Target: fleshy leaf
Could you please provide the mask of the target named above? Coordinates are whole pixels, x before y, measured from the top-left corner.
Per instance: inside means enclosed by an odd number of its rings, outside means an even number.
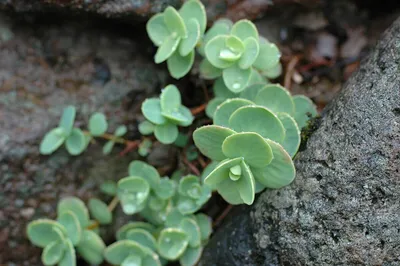
[[[211,80],[220,77],[222,74],[222,70],[213,66],[205,57],[201,62],[199,68],[200,74],[203,79],[207,79]]]
[[[149,197],[148,204],[148,208],[149,208],[153,211],[160,211],[164,209],[168,202],[168,199],[166,200],[161,199],[154,195],[150,195]]]
[[[72,155],[78,155],[82,153],[85,149],[87,146],[86,138],[84,134],[81,129],[77,128],[73,128],[71,132],[71,133],[66,140],[65,145],[68,152]]]
[[[173,34],[175,33],[179,37],[183,38],[187,37],[187,30],[184,22],[182,18],[178,12],[174,7],[170,6],[165,9],[164,14],[164,21],[169,31]]]
[[[166,218],[165,225],[168,227],[178,227],[181,222],[185,217],[183,214],[178,211],[179,210],[175,208],[170,211],[172,212],[169,212]]]
[[[187,38],[182,39],[179,46],[179,55],[183,57],[187,56],[188,55],[192,52],[194,52],[194,49],[196,45],[200,39],[200,26],[197,21],[197,20],[193,18],[188,20],[186,25],[188,30],[188,34]]]
[[[152,98],[150,99],[146,99],[143,103],[141,107],[141,110],[146,119],[153,123],[154,124],[163,124],[167,121],[166,120],[162,115],[161,106],[160,100],[156,98]]]
[[[44,265],[49,266],[57,264],[61,259],[64,254],[65,248],[66,248],[64,243],[60,240],[52,242],[45,247],[42,253],[41,259]]]
[[[164,144],[169,144],[173,143],[176,139],[178,135],[178,129],[176,125],[169,123],[165,123],[167,124],[160,125],[156,125],[155,128],[154,134],[158,141],[159,141]]]
[[[129,164],[128,171],[130,176],[138,176],[144,178],[149,183],[151,188],[154,189],[157,187],[160,182],[160,176],[156,168],[142,161],[134,160]]]
[[[240,98],[246,99],[252,101],[254,101],[259,91],[263,89],[266,85],[264,84],[254,84],[247,87],[239,94]]]
[[[229,171],[231,167],[238,165],[243,161],[243,158],[237,158],[233,159],[228,159],[219,163],[215,169],[205,178],[204,183],[213,187],[218,187],[219,189],[219,184],[224,181],[224,180],[229,179]]]
[[[231,51],[241,56],[244,51],[245,48],[243,42],[238,38],[236,36],[230,35],[226,40],[226,45],[229,49]]]
[[[190,21],[191,19],[195,19],[198,23],[200,28],[200,32],[202,35],[206,29],[207,20],[205,8],[203,4],[200,1],[196,0],[192,0],[185,2],[181,8],[180,7],[179,13],[185,22],[186,21]]]
[[[101,113],[95,113],[90,117],[89,122],[89,130],[92,136],[100,136],[105,133],[108,127],[108,124],[105,115]]]
[[[166,265],[161,263],[161,258],[155,253],[151,254],[153,255],[149,255],[143,258],[142,261],[142,265],[151,266],[159,266]]]
[[[158,198],[165,200],[171,198],[175,193],[176,187],[176,182],[166,177],[161,179],[159,184],[154,190],[154,191]]]
[[[195,130],[193,134],[193,139],[195,144],[203,154],[213,160],[220,161],[226,158],[222,151],[222,144],[225,138],[235,133],[234,131],[228,128],[212,125],[204,126]]]
[[[52,220],[48,219],[39,219],[29,223],[27,227],[27,235],[30,241],[35,245],[39,247],[44,247],[53,242],[61,239],[59,232],[61,232],[64,237],[67,233],[64,227],[60,224]],[[58,232],[55,231],[54,228],[58,228]]]
[[[110,154],[114,146],[115,142],[112,140],[108,141],[107,141],[105,145],[103,147],[102,151],[104,155],[106,155]]]
[[[280,120],[270,111],[266,108],[261,106],[246,106],[238,109],[232,114],[229,120],[229,124],[231,128],[237,132],[255,132],[261,135],[262,137],[274,140],[280,142],[285,138],[285,130]]]
[[[62,128],[67,136],[70,134],[75,120],[76,110],[74,106],[66,106],[68,107],[64,108],[63,113],[60,119],[59,124],[59,128]]]
[[[107,204],[100,200],[95,198],[91,198],[89,201],[88,206],[91,216],[95,219],[101,224],[108,224],[112,222],[112,214],[110,210],[108,208]]]
[[[250,205],[254,202],[255,194],[255,181],[252,173],[248,165],[243,161],[241,163],[242,174],[240,179],[235,182],[238,186],[238,190],[241,198],[245,204]]]
[[[192,67],[194,62],[194,50],[191,50],[186,56],[182,56],[176,51],[172,56],[168,58],[167,63],[167,65],[170,75],[176,79],[180,79],[188,73]]]
[[[250,86],[256,84],[267,84],[270,82],[264,78],[259,72],[259,71],[252,67],[251,69],[251,73],[249,81],[247,85],[248,86]]]
[[[190,110],[186,107],[182,105],[178,108],[178,110],[170,112],[168,113],[164,112],[161,114],[171,122],[180,126],[184,126],[185,127],[191,125],[194,119],[194,118]]]
[[[140,256],[134,255],[130,255],[122,262],[121,266],[141,266],[142,264],[142,258]]]
[[[223,58],[227,58],[223,54],[226,53],[230,52],[234,54],[226,45],[226,41],[228,37],[229,36],[222,35],[218,35],[212,39],[206,44],[205,48],[205,52],[207,60],[215,67],[223,69],[227,68],[234,64],[234,62],[221,59],[221,54],[222,52]]]
[[[161,256],[169,260],[174,260],[180,257],[184,252],[189,242],[189,238],[187,234],[183,231],[179,229],[175,228],[166,228],[160,232],[160,235],[158,239],[158,251]]]
[[[253,23],[251,21],[247,20],[240,20],[233,25],[231,32],[231,34],[236,36],[243,41],[247,40],[246,39],[251,37],[257,40],[259,38],[257,29]]]
[[[238,65],[234,65],[230,67],[223,70],[223,75],[222,75],[224,82],[228,89],[235,93],[238,93],[244,90],[248,83],[250,78],[251,73],[251,69],[250,68],[246,69],[241,69]]]
[[[179,227],[188,235],[189,242],[189,246],[192,247],[196,247],[200,246],[201,242],[201,234],[200,229],[195,220],[188,218],[184,218],[181,222]]]
[[[149,250],[138,243],[134,241],[128,240],[121,240],[112,244],[105,249],[104,253],[104,257],[106,261],[114,265],[121,265],[122,263],[126,258],[132,254],[134,254],[140,257],[145,257],[143,256],[149,255],[149,251],[146,250]]]
[[[280,188],[287,185],[291,183],[295,177],[295,168],[292,160],[290,156],[281,145],[271,140],[267,140],[271,147],[274,155],[274,158],[270,164],[264,168],[251,168],[253,174],[255,178],[259,182],[266,187],[271,188]]]
[[[302,95],[297,95],[292,97],[295,105],[295,113],[294,118],[296,121],[300,129],[301,129],[307,125],[307,121],[311,118],[309,117],[315,117],[318,113],[315,104],[308,98]]]
[[[234,98],[238,95],[227,88],[222,77],[219,77],[214,83],[213,87],[213,91],[215,95],[215,97],[224,98],[222,99]]]
[[[212,39],[217,36],[222,35],[228,35],[230,31],[231,25],[232,27],[232,22],[226,19],[218,19],[213,25],[207,32],[204,36],[202,44],[199,48],[198,50],[200,54],[204,56],[205,54],[205,47],[211,39]]]
[[[130,223],[123,225],[125,226],[120,227],[116,233],[116,239],[119,240],[127,239],[127,234],[130,230],[135,229],[143,229],[147,231],[152,232],[155,230],[154,226],[148,223],[142,222],[130,222]]]
[[[246,39],[243,43],[245,48],[244,52],[239,61],[238,64],[241,69],[246,69],[250,67],[254,63],[258,56],[259,52],[259,46],[258,41],[254,38],[251,37]]]
[[[55,128],[46,133],[46,134],[41,142],[40,147],[40,153],[44,155],[48,155],[52,153],[60,147],[66,139],[67,135],[64,129],[59,127],[60,128]]]
[[[164,41],[170,34],[170,33],[164,21],[164,15],[162,14],[156,14],[147,22],[146,27],[149,37],[156,46],[160,46]]]
[[[192,186],[198,185],[200,184],[199,179],[197,176],[193,175],[189,175],[182,177],[182,178],[179,183],[178,191],[181,195],[186,196],[188,196],[189,191],[194,187]]]
[[[66,197],[59,202],[57,208],[57,212],[58,216],[61,216],[61,214],[67,211],[71,211],[75,214],[79,221],[82,228],[85,228],[88,224],[89,226],[89,214],[87,209],[83,201],[78,198],[74,197]]]
[[[162,112],[170,112],[175,110],[178,109],[181,104],[181,95],[178,89],[175,85],[167,85],[162,91],[161,95],[160,96],[160,103]]]
[[[58,266],[76,266],[76,255],[74,247],[72,243],[68,238],[65,242],[66,246],[66,249],[63,256],[61,260],[59,261]]]
[[[138,125],[138,129],[141,134],[144,135],[149,135],[153,133],[154,131],[155,125],[150,122],[146,120],[144,120]]]
[[[74,246],[78,244],[81,239],[82,229],[78,217],[71,211],[66,211],[61,214],[58,218],[58,222],[63,225],[67,232],[68,237],[71,241]]]
[[[270,79],[274,79],[278,77],[282,74],[282,65],[283,64],[279,63],[277,64],[271,68],[263,71],[262,73],[263,75],[264,76]]]
[[[132,214],[136,213],[140,211],[145,207],[145,203],[148,197],[150,191],[150,187],[148,182],[144,178],[136,176],[128,177],[121,179],[118,183],[118,189],[117,194],[122,206],[124,213],[128,214]]]
[[[260,42],[260,49],[259,54],[256,60],[253,65],[255,67],[258,69],[262,70],[266,70],[270,69],[279,63],[280,58],[281,54],[278,48],[275,44],[267,42]]]
[[[294,103],[290,94],[286,89],[278,84],[271,84],[266,86],[261,90],[260,90],[255,99],[255,103],[262,106],[266,107],[270,110],[275,113],[280,112],[284,112],[290,115],[294,115],[295,108]]]
[[[169,58],[177,49],[181,39],[180,38],[173,35],[169,36],[168,36],[157,50],[156,54],[154,58],[156,64],[157,63],[158,64],[163,62]]]
[[[218,192],[222,197],[225,201],[233,205],[241,204],[244,203],[240,195],[237,184],[230,179],[228,178],[218,184]]]
[[[179,261],[181,266],[193,266],[197,264],[197,263],[200,259],[203,250],[204,249],[200,246],[196,247],[189,247],[185,250],[184,254],[180,257]]]
[[[115,136],[120,137],[126,134],[127,130],[127,127],[124,125],[120,125],[122,126],[118,126],[114,133]]]
[[[253,167],[265,167],[272,161],[273,157],[272,151],[269,145],[263,137],[258,134],[254,132],[245,132],[243,133],[237,133],[227,137],[223,143],[222,148],[223,152],[227,158],[235,158],[242,157],[247,164]]]
[[[201,234],[201,238],[203,241],[208,239],[210,236],[212,232],[212,222],[210,217],[202,213],[200,213],[195,215],[195,218],[200,229]]]
[[[207,106],[205,111],[207,116],[210,118],[213,118],[214,116],[214,114],[217,108],[225,99],[216,97],[218,98],[214,98],[208,102]]]
[[[103,182],[100,187],[101,192],[102,192],[110,196],[115,196],[116,194],[117,189],[117,185],[115,181],[111,180],[106,180],[108,181]]]
[[[137,229],[132,229],[127,232],[126,239],[134,241],[154,251],[156,251],[156,245],[157,245],[156,241],[153,236],[149,232],[145,230],[140,228],[135,228]]]
[[[278,113],[277,115],[280,120],[282,123],[286,131],[285,138],[282,143],[282,145],[291,157],[293,158],[294,156],[297,152],[300,145],[301,140],[300,135],[300,131],[295,121],[291,116],[286,113]]]
[[[247,106],[255,104],[254,103],[248,100],[243,99],[239,98],[232,98],[234,99],[229,99],[224,102],[220,105],[219,105],[214,114],[214,124],[217,125],[225,127],[229,127],[229,120],[232,114],[237,110],[242,107]]]
[[[92,231],[88,230],[84,230],[82,235],[82,239],[80,243],[78,244],[77,249],[78,252],[81,257],[90,264],[96,264],[96,265],[100,264],[103,260],[103,253],[106,247],[103,241],[99,235]]]

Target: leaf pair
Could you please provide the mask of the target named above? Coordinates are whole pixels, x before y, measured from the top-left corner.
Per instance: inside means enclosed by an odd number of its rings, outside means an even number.
[[[211,189],[207,186],[200,183],[199,177],[193,175],[189,175],[182,178],[179,183],[178,192],[179,194],[176,203],[178,210],[184,215],[191,214],[199,210],[208,200],[211,196]]]
[[[189,126],[193,121],[193,117],[189,109],[182,105],[180,92],[175,85],[167,85],[162,91],[160,98],[156,98],[146,99],[143,103],[141,109],[144,116],[150,122],[142,122],[139,127],[139,130],[143,133],[149,134],[154,132],[156,138],[163,144],[171,144],[178,138],[178,126]]]
[[[168,69],[172,77],[178,79],[186,75],[190,70],[193,64],[195,52],[194,50],[204,33],[206,28],[206,13],[203,4],[197,0],[189,0],[180,8],[179,12],[174,8],[170,6],[166,8],[164,12],[153,16],[148,22],[146,27],[149,37],[158,48],[155,58],[155,63],[161,63],[167,60]]]

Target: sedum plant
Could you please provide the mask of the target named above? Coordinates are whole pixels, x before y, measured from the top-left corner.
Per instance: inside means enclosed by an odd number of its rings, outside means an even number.
[[[194,62],[195,48],[198,43],[201,39],[205,31],[207,22],[205,9],[202,3],[197,0],[191,0],[186,2],[178,11],[173,7],[167,7],[164,12],[153,16],[148,22],[146,27],[149,36],[152,41],[158,48],[157,52],[154,58],[156,64],[167,61],[168,69],[171,76],[177,79],[181,78],[189,72]]]
[[[186,127],[192,124],[194,118],[189,109],[182,105],[180,92],[175,85],[168,85],[163,89],[159,98],[154,98],[146,99],[143,103],[141,109],[144,116],[147,120],[143,122],[139,125],[139,129],[142,134],[147,135],[153,133],[158,141],[164,144],[172,144],[178,137],[178,126]]]

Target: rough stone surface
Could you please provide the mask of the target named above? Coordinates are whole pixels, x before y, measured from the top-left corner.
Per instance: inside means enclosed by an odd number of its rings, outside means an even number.
[[[363,62],[358,72],[349,80],[340,94],[327,108],[322,115],[322,121],[319,127],[309,139],[305,150],[296,157],[297,177],[291,185],[279,190],[268,190],[262,193],[249,213],[244,212],[234,216],[235,224],[230,223],[215,235],[203,256],[200,265],[375,265],[400,265],[400,98],[400,18],[385,33],[367,60]],[[239,256],[230,255],[230,249],[239,247]],[[245,234],[237,237],[235,230]]]
[[[51,156],[40,156],[38,152],[39,143],[46,132],[57,124],[63,107],[70,104],[77,106],[77,126],[85,128],[90,115],[97,111],[104,112],[109,119],[110,133],[120,124],[129,124],[128,139],[137,139],[136,120],[138,106],[142,100],[150,94],[159,93],[159,89],[167,83],[165,68],[156,66],[153,62],[153,47],[148,40],[143,29],[128,28],[136,33],[132,38],[118,25],[80,18],[78,23],[58,15],[54,20],[30,16],[11,19],[0,12],[0,265],[40,265],[40,249],[32,246],[27,240],[25,234],[25,225],[31,220],[42,217],[54,218],[57,201],[66,195],[76,195],[85,201],[92,196],[99,196],[107,202],[111,199],[98,194],[98,186],[106,179],[119,179],[127,175],[127,167],[135,152],[123,157],[118,156],[119,147],[109,156],[101,155],[102,141],[90,146],[85,153],[77,157],[69,156],[63,148]],[[105,228],[111,235],[116,229]]]

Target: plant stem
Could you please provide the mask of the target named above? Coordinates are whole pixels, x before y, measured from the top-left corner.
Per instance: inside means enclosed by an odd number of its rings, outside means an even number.
[[[109,202],[108,208],[110,212],[112,212],[118,204],[119,202],[119,198],[116,196],[114,196],[114,197],[110,203]]]
[[[202,112],[206,109],[207,103],[205,103],[201,105],[193,108],[191,110],[192,115],[196,115]]]

